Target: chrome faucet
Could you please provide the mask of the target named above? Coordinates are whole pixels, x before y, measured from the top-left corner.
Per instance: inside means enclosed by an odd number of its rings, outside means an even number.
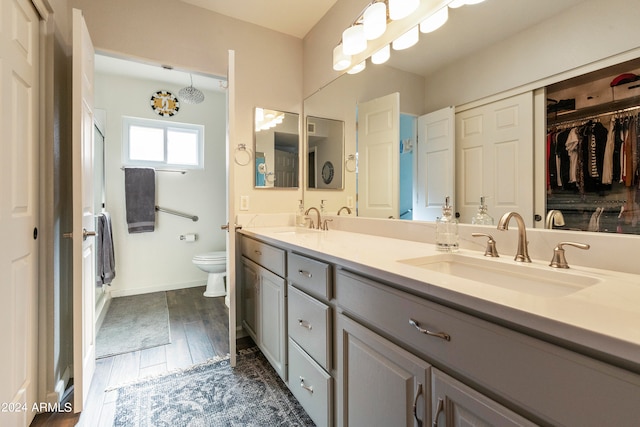
[[[351,214],[352,212],[350,208],[346,206],[343,206],[338,210],[337,215],[339,216],[342,211],[345,210],[347,211],[347,214]]]
[[[516,212],[506,212],[500,219],[497,226],[497,230],[503,231],[508,230],[508,223],[512,217],[516,219],[518,230],[518,238],[517,251],[514,259],[518,262],[531,262],[528,252],[527,244],[528,244],[526,233],[526,229],[524,221],[521,215]]]
[[[316,226],[314,227],[314,223],[312,219],[311,220],[309,228],[314,228],[320,229],[321,227],[321,216],[320,212],[317,208],[313,207],[309,207],[305,212],[305,216],[309,215],[309,213],[313,210],[315,211],[317,215],[317,219]]]

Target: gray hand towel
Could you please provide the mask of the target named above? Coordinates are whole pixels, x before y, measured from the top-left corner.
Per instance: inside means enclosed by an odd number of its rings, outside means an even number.
[[[126,217],[129,233],[153,232],[155,225],[155,170],[152,168],[125,168],[125,189]]]
[[[115,262],[111,220],[110,216],[106,211],[98,215],[97,233],[96,240],[97,244],[96,271],[97,272],[96,283],[99,286],[106,284],[110,285],[115,276]]]

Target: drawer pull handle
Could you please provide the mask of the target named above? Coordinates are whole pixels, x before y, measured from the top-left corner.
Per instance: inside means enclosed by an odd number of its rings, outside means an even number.
[[[419,419],[417,415],[417,406],[418,398],[422,395],[423,391],[423,387],[421,383],[418,383],[418,389],[414,400],[413,407],[413,414],[415,419],[419,426],[422,426],[422,420]]]
[[[262,255],[262,252],[258,250],[254,250],[254,253],[257,255]]]
[[[304,377],[300,376],[300,384],[301,388],[302,388],[308,391],[312,394],[313,394],[313,388],[314,387],[305,385],[304,381]]]
[[[312,326],[308,321],[301,319],[297,319],[299,326],[303,327],[309,330],[312,330]]]
[[[438,400],[436,412],[432,423],[432,427],[438,427],[438,419],[441,412],[443,412],[444,408],[444,402],[442,398],[439,398]]]
[[[419,325],[415,320],[411,319],[410,318],[409,323],[409,324],[417,329],[420,333],[439,338],[443,339],[447,341],[451,341],[451,336],[443,332],[432,332],[425,329],[419,326]]]
[[[312,274],[310,272],[302,270],[298,270],[298,272],[299,274],[307,277],[308,278],[312,278]]]

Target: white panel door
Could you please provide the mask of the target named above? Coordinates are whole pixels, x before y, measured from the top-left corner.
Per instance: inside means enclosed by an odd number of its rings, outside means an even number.
[[[227,249],[226,279],[229,313],[228,323],[229,327],[229,341],[230,363],[232,367],[236,366],[236,303],[237,299],[236,288],[236,255],[237,235],[235,231],[236,216],[235,169],[235,157],[237,153],[236,148],[240,143],[236,134],[236,102],[235,91],[236,87],[235,66],[235,51],[231,50],[228,53],[228,76],[227,99],[227,131],[226,135],[227,169],[227,192],[226,196],[227,210],[227,221],[226,225],[227,233],[226,245]]]
[[[416,153],[416,163],[417,177],[416,194],[414,198],[414,215],[412,219],[432,221],[441,216],[446,197],[450,196],[450,200],[455,201],[455,158],[454,107],[449,107],[418,117],[418,141]]]
[[[480,197],[485,195],[489,213],[496,219],[508,211],[516,211],[522,215],[528,228],[533,226],[534,218],[532,189],[533,182],[533,95],[530,91],[522,94],[471,109],[456,113],[456,196],[454,208],[460,215],[460,221],[469,224],[480,203]]]
[[[0,414],[0,426],[28,426],[35,415],[31,410],[36,399],[37,377],[37,311],[38,257],[36,231],[39,210],[38,201],[39,73],[39,19],[29,0],[1,0],[0,5],[0,96],[3,101],[0,105],[0,127],[2,134],[0,145],[0,240],[0,338],[4,348],[0,355],[0,401],[3,405]]]
[[[370,101],[358,104],[358,133],[357,137],[358,153],[358,216],[384,218],[399,218],[399,141],[400,137],[399,120],[399,93],[394,93]]]
[[[81,11],[74,8],[73,13],[72,101],[72,121],[73,227],[72,235],[73,243],[73,304],[74,388],[74,412],[81,412],[84,406],[95,367],[95,289],[96,285],[95,262],[95,221],[93,188],[94,134],[94,114],[93,110],[94,94],[94,49]]]

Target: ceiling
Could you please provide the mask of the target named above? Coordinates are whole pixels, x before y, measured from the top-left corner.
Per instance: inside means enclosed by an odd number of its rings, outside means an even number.
[[[192,77],[194,87],[201,90],[224,91],[226,86],[226,79],[198,74],[191,74],[187,72],[167,67],[114,57],[100,54],[96,54],[95,61],[95,69],[96,73],[124,76],[165,83],[175,84],[182,87],[190,86]]]
[[[338,0],[204,0],[179,0],[220,14],[248,22],[293,36],[302,39]]]

